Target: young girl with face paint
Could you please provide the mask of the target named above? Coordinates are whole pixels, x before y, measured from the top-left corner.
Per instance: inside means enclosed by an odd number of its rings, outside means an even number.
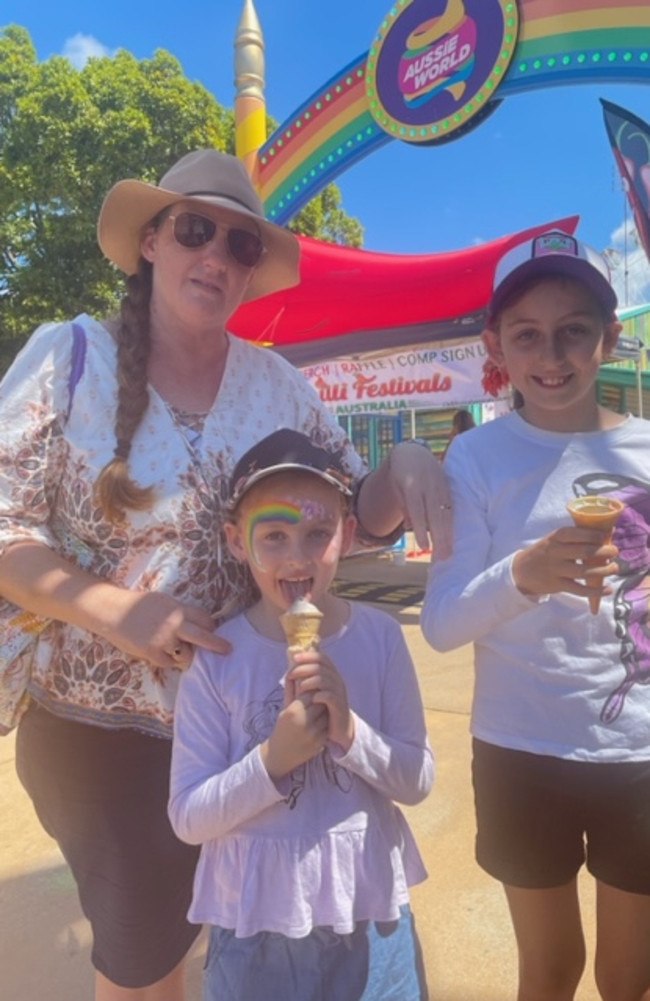
[[[169,814],[178,837],[201,848],[189,919],[211,926],[204,985],[204,1001],[267,1001],[271,996],[296,1001],[422,1001],[428,995],[409,903],[409,886],[426,878],[420,854],[397,803],[416,804],[430,792],[434,768],[414,668],[397,622],[384,613],[357,603],[352,605],[330,592],[339,561],[351,542],[356,524],[349,507],[349,482],[335,455],[315,446],[302,434],[284,429],[269,436],[242,457],[233,475],[228,543],[236,557],[247,564],[260,594],[257,603],[219,629],[233,647],[226,657],[199,651],[181,682],[176,709]],[[308,599],[322,612],[320,649],[294,655],[288,670],[287,645],[280,618],[298,596]]]

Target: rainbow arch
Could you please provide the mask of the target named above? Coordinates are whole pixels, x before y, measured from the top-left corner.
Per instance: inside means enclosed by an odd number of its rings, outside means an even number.
[[[642,0],[519,0],[520,35],[509,67],[494,96],[486,104],[486,112],[493,111],[504,97],[550,86],[586,82],[628,82],[650,83],[650,2]],[[307,202],[345,170],[393,139],[372,118],[366,95],[366,52],[347,65],[307,100],[273,133],[259,151],[259,186],[267,217],[284,224]],[[462,138],[460,131],[450,138]]]

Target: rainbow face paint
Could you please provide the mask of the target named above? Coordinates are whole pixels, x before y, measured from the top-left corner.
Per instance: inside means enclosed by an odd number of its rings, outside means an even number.
[[[245,523],[243,527],[247,548],[258,567],[263,567],[255,547],[254,540],[255,531],[259,525],[270,523],[276,523],[294,526],[303,520],[308,521],[331,521],[331,515],[323,504],[315,500],[306,498],[302,499],[287,498],[286,500],[271,501],[252,508],[247,514]]]
[[[300,506],[289,501],[274,501],[252,509],[248,514],[244,534],[248,550],[257,565],[261,568],[261,563],[258,555],[255,550],[253,539],[255,530],[258,525],[271,522],[279,522],[284,524],[293,525],[297,524],[302,518],[302,511]]]

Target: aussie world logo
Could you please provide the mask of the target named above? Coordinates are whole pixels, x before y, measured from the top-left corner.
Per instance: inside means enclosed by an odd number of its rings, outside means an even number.
[[[456,100],[461,100],[474,65],[477,36],[476,23],[466,12],[463,0],[449,0],[447,7],[442,15],[429,18],[417,26],[408,36],[405,51],[398,66],[398,86],[407,105],[416,106],[429,100],[441,90],[448,90]]]
[[[377,124],[396,138],[409,142],[428,144],[446,139],[476,116],[475,124],[489,113],[491,100],[510,63],[517,43],[519,22],[517,0],[397,0],[382,23],[369,50],[366,66],[366,91],[370,112]]]

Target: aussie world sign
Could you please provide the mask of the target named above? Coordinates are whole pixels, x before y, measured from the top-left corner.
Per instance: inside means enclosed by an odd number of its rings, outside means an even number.
[[[480,118],[510,63],[517,42],[519,18],[516,0],[397,0],[380,27],[367,58],[366,90],[371,113],[378,124],[385,131],[407,142],[428,143],[443,141],[461,128],[466,129],[474,115]]]

